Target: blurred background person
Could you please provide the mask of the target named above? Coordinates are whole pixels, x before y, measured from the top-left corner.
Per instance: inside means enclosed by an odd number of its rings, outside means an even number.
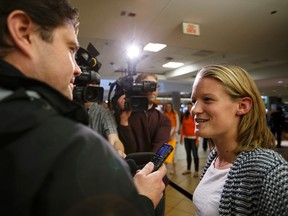
[[[270,127],[271,131],[276,138],[277,140],[277,147],[279,148],[281,147],[282,137],[282,133],[284,129],[285,121],[285,115],[281,106],[278,105],[276,108],[276,110],[270,114]]]
[[[208,148],[208,139],[207,138],[203,138],[203,144],[202,142],[203,147],[202,145],[203,148],[203,151],[206,152]]]
[[[199,140],[195,133],[195,123],[193,118],[191,114],[192,103],[190,102],[188,103],[187,104],[187,109],[182,119],[182,123],[180,137],[180,144],[183,144],[183,137],[184,139],[184,143],[186,155],[187,165],[187,170],[185,170],[182,174],[184,175],[191,174],[191,169],[192,159],[191,152],[193,155],[195,171],[193,175],[195,178],[199,176],[199,159],[198,152]]]
[[[164,106],[164,113],[166,117],[170,120],[171,124],[171,126],[170,139],[168,143],[174,147],[172,148],[174,148],[172,152],[165,161],[168,166],[167,167],[169,171],[170,174],[174,174],[176,171],[176,161],[175,154],[176,150],[177,136],[179,129],[179,124],[180,124],[178,112],[174,110],[173,105],[171,102],[167,102]]]

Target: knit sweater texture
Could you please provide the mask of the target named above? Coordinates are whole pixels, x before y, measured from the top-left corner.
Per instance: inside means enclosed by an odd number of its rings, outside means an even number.
[[[220,201],[219,212],[220,215],[250,215],[273,216],[288,215],[288,162],[279,154],[272,150],[260,148],[249,152],[243,152],[238,155],[231,168],[226,179]],[[215,149],[211,151],[211,152],[207,160],[202,177],[205,173],[217,154]]]

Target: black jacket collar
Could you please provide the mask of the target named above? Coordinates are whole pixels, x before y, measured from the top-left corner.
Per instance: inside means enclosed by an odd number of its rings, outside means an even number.
[[[15,91],[21,88],[28,90],[35,91],[55,109],[60,114],[71,119],[88,125],[89,121],[88,122],[89,118],[87,113],[81,105],[71,101],[59,92],[53,88],[46,84],[40,81],[33,79],[27,77],[12,65],[0,59],[0,84],[1,88],[9,89],[10,90]]]

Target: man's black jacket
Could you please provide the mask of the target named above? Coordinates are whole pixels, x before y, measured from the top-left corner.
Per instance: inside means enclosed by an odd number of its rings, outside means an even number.
[[[0,60],[0,170],[1,174],[0,181],[0,207],[1,215],[13,215],[22,216],[35,215],[39,216],[84,215],[152,215],[154,211],[152,202],[146,197],[138,195],[127,165],[115,152],[109,143],[85,125],[88,121],[88,115],[81,106],[71,101],[54,89],[43,83],[26,77],[10,64]]]

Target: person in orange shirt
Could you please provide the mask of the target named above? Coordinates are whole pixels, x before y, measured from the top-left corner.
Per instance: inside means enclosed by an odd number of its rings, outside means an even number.
[[[183,116],[182,123],[180,139],[180,143],[183,144],[183,136],[184,138],[184,142],[186,154],[187,166],[187,170],[182,173],[184,175],[190,174],[191,172],[191,165],[192,161],[191,152],[192,150],[193,158],[194,158],[195,172],[193,176],[195,178],[199,176],[198,172],[199,170],[199,164],[198,147],[199,143],[198,141],[198,137],[196,136],[194,131],[195,127],[195,123],[193,118],[191,114],[192,104],[190,101],[187,105],[187,110]]]
[[[168,157],[165,162],[169,164],[172,164],[172,170],[170,170],[170,174],[174,174],[176,171],[176,164],[175,157],[176,143],[177,141],[176,136],[178,132],[180,123],[179,122],[179,118],[178,113],[174,110],[173,105],[171,102],[169,102],[165,104],[164,111],[165,116],[170,120],[171,124],[171,128],[170,135],[169,144],[173,146],[173,150],[171,154]],[[169,169],[169,166],[168,167]]]

